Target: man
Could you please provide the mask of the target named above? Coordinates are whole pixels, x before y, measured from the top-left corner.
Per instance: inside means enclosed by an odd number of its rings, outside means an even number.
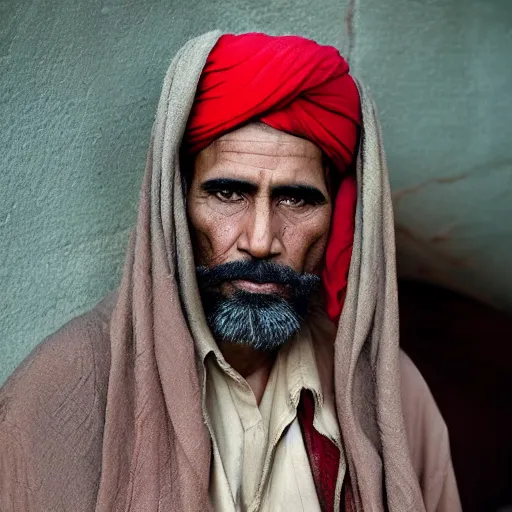
[[[458,511],[460,507],[449,452],[447,431],[425,383],[411,362],[399,352],[393,222],[387,174],[376,115],[367,94],[349,75],[348,66],[335,49],[298,37],[271,37],[263,34],[225,35],[211,33],[189,42],[176,56],[165,79],[149,150],[136,228],[133,232],[119,291],[45,341],[12,376],[1,393],[0,442],[2,453],[0,506],[2,510],[144,511],[255,510]]]

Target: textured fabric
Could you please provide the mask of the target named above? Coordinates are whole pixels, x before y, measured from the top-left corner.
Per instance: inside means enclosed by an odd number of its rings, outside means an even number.
[[[333,164],[335,172],[346,174],[337,193],[334,204],[331,232],[327,246],[323,278],[328,316],[333,320],[338,321],[344,299],[353,241],[355,204],[357,193],[352,165],[356,149],[360,122],[360,105],[357,87],[349,72],[349,66],[336,49],[298,36],[271,36],[259,33],[221,36],[208,58],[199,83],[184,139],[188,154],[195,154],[223,134],[250,121],[260,121],[274,128],[309,140],[318,145]]]
[[[315,413],[314,430],[323,439],[328,439],[335,449],[338,457],[333,473],[332,500],[338,488],[338,501],[346,469],[344,458],[339,459],[342,452],[341,438],[336,416],[332,386],[332,366],[323,362],[332,358],[335,327],[327,320],[313,316],[293,340],[278,353],[259,406],[251,389],[245,380],[227,364],[216,346],[199,348],[205,355],[206,380],[204,392],[207,425],[211,432],[213,452],[210,486],[210,496],[216,510],[228,511],[289,510],[310,512],[325,510],[320,504],[308,458],[312,456],[303,444],[297,411],[301,390],[306,389],[314,393],[317,405]],[[313,431],[313,415],[310,422]],[[319,341],[312,336],[321,336]],[[198,345],[206,345],[200,340]]]
[[[352,164],[356,148],[360,118],[359,98],[356,85],[349,73],[349,66],[335,47],[320,45],[313,41],[299,36],[274,36],[258,33],[236,35],[230,34],[221,36],[209,55],[199,82],[184,141],[188,152],[194,154],[203,149],[220,136],[250,121],[258,120],[275,128],[310,140],[321,148],[341,173]]]
[[[109,296],[91,311],[74,319],[36,348],[8,380],[0,392],[0,510],[7,512],[29,511],[34,512],[89,512],[95,508],[100,477],[103,432],[105,428],[105,413],[110,363],[110,327],[113,309],[118,299]],[[420,482],[427,512],[459,512],[456,486],[451,465],[446,427],[425,383],[411,361],[402,354],[399,359],[404,417],[413,466]],[[317,361],[321,381],[332,369],[332,358],[327,350]],[[315,336],[316,342],[324,344],[333,342],[319,332]]]
[[[165,79],[152,136],[141,193],[137,222],[127,253],[120,289],[108,319],[97,310],[73,321],[35,351],[5,384],[0,394],[0,509],[4,511],[143,511],[210,511],[209,490],[211,445],[203,413],[200,389],[206,375],[196,357],[193,340],[210,337],[197,288],[179,164],[179,150],[202,67],[219,34],[211,33],[188,42],[173,61]],[[354,244],[345,302],[334,344],[334,385],[336,409],[357,512],[424,511],[457,512],[460,507],[451,467],[447,430],[424,382],[412,364],[399,351],[393,219],[387,171],[376,113],[366,91],[361,87],[362,129],[357,166],[358,199],[356,209]]]

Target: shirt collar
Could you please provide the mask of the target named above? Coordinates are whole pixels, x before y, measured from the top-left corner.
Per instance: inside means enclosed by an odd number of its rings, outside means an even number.
[[[334,324],[327,320],[325,314],[317,310],[308,316],[300,331],[281,348],[278,354],[269,379],[277,378],[277,396],[284,398],[291,409],[296,410],[300,398],[300,394],[303,389],[309,390],[313,393],[316,409],[322,407],[324,402],[324,395],[323,388],[332,378],[332,368],[327,372],[319,358],[323,357],[315,352],[325,352],[326,346],[332,348],[332,342],[335,332]],[[243,379],[226,361],[218,346],[211,335],[200,340],[196,340],[197,353],[204,368],[208,373],[207,357],[211,358],[228,378],[238,381]],[[321,324],[322,340],[315,340]],[[332,350],[327,354],[328,359],[332,359]],[[325,323],[329,323],[329,330],[325,329]]]

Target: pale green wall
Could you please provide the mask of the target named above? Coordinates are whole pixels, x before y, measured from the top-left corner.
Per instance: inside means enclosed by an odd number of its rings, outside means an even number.
[[[364,0],[356,1],[266,0],[252,1],[86,0],[5,0],[0,3],[0,307],[0,383],[37,342],[75,315],[86,310],[116,285],[130,226],[134,219],[147,142],[163,76],[173,54],[190,37],[215,28],[238,32],[258,30],[274,33],[298,33],[351,51],[352,67],[370,85],[380,105],[393,185],[397,200],[401,262],[404,273],[422,275],[512,309],[512,273],[509,269],[512,240],[512,3],[508,0]],[[354,7],[350,44],[344,38],[347,3]]]

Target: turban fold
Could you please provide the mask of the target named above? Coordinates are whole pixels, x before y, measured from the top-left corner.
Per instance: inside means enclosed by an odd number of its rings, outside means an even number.
[[[325,265],[322,276],[326,297],[327,312],[331,319],[337,320],[341,312],[345,292],[353,242],[355,206],[357,193],[352,164],[357,145],[360,121],[360,103],[357,87],[349,72],[348,64],[334,47],[320,45],[311,40],[296,36],[270,36],[258,33],[237,35],[228,34],[221,37],[210,53],[203,70],[190,116],[184,140],[185,150],[190,154],[196,154],[222,135],[249,122],[262,122],[274,128],[309,140],[317,145],[334,165],[336,171],[346,174],[336,194],[330,235],[325,254]]]

